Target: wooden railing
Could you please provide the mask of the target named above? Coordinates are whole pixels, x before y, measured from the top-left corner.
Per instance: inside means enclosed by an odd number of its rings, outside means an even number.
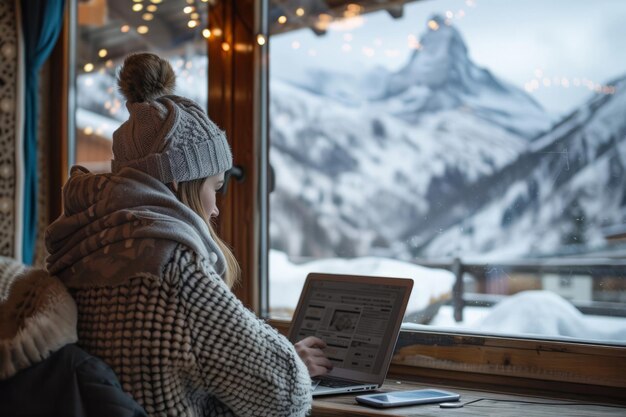
[[[486,282],[493,273],[503,275],[525,273],[535,274],[539,277],[546,274],[552,274],[579,279],[583,277],[590,277],[595,280],[600,279],[612,278],[622,282],[620,288],[626,295],[626,259],[610,259],[568,258],[527,260],[529,261],[476,263],[463,262],[460,258],[435,262],[431,261],[417,261],[416,263],[422,266],[449,270],[455,275],[451,303],[454,309],[454,320],[463,321],[463,309],[467,306],[491,306],[507,295],[502,295],[485,293]],[[582,312],[586,314],[626,317],[626,298],[622,301],[586,301],[572,300],[572,304]],[[476,279],[479,291],[468,293],[465,289],[464,277],[466,273],[470,274]]]

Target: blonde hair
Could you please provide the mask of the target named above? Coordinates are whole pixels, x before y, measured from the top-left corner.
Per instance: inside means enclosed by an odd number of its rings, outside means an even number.
[[[177,196],[179,200],[203,218],[207,225],[211,236],[217,244],[224,256],[226,270],[223,278],[230,289],[238,282],[241,269],[229,246],[217,235],[212,224],[210,216],[203,208],[200,197],[202,184],[207,178],[202,178],[194,180],[178,183]]]

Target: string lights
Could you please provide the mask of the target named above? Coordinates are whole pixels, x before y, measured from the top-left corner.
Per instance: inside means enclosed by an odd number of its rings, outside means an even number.
[[[151,22],[154,18],[154,13],[158,11],[158,5],[162,3],[162,0],[150,0],[150,4],[145,4],[145,0],[133,0],[129,8],[134,12],[146,11],[141,16],[142,20],[146,22]],[[196,29],[200,24],[201,15],[196,11],[193,0],[187,0],[187,5],[181,9],[185,15],[189,15],[189,19],[186,26],[191,29]],[[98,50],[98,57],[103,59],[100,68],[97,69],[98,74],[103,74],[108,70],[112,70],[114,66],[113,60],[107,58],[110,52],[106,49],[102,48]],[[122,104],[118,98],[104,101],[104,109],[113,117],[121,110]],[[185,67],[180,77],[184,79],[188,82],[192,82],[192,77],[190,71],[193,65],[191,61],[185,62],[182,60],[175,65],[180,68]],[[101,135],[103,131],[108,131],[108,126],[102,126],[95,128],[92,126],[88,126],[83,129],[83,133],[86,135],[96,134]],[[204,38],[208,39],[212,36],[221,36],[222,30],[217,28],[212,31],[208,28],[204,28],[201,33]],[[146,24],[135,27],[135,31],[141,35],[145,35],[150,31],[150,27]],[[92,73],[96,68],[95,63],[89,62],[83,65],[83,71],[86,73]],[[86,77],[81,84],[88,88],[93,88],[95,80],[91,77]],[[120,32],[128,34],[131,30],[131,25],[125,23],[120,26]],[[110,96],[114,96],[116,90],[112,87],[108,87],[106,91]],[[230,51],[230,46],[227,42],[223,42],[221,46],[224,51]],[[264,44],[265,40],[256,39],[259,44]],[[210,0],[201,0],[206,4]]]
[[[430,30],[437,31],[439,28],[439,24],[434,20],[429,20],[427,24],[427,25]]]
[[[187,0],[185,5],[182,10],[184,14],[189,15],[189,19],[186,24],[189,29],[194,29],[200,26],[201,22],[201,15],[196,11],[195,2],[194,0]],[[162,0],[150,0],[151,4],[145,5],[145,13],[142,14],[142,19],[146,22],[150,22],[154,20],[154,14],[158,9],[157,5],[162,3]],[[141,12],[144,8],[143,0],[133,0],[133,4],[131,6],[131,10],[135,12]],[[150,29],[147,25],[141,25],[135,28],[137,33],[144,35],[148,33]],[[127,24],[123,24],[120,28],[121,33],[126,33],[130,32],[131,27]],[[203,30],[202,35],[208,39],[212,34]],[[215,1],[202,0],[203,3],[208,3],[213,4]]]
[[[461,8],[456,11],[456,13],[451,10],[447,10],[445,13],[445,18],[444,22],[447,26],[451,26],[454,19],[459,20],[464,18],[467,14],[466,10]],[[465,3],[467,7],[472,8],[478,7],[476,0],[466,0]]]
[[[584,88],[599,94],[615,94],[617,88],[613,85],[603,85],[585,77],[548,76],[540,69],[536,69],[533,77],[524,84],[525,91],[533,93],[540,89],[555,88]],[[315,19],[315,27],[322,30],[328,29],[331,25],[339,30],[348,30],[364,23],[362,15],[363,7],[356,4],[348,4],[337,17],[326,12],[311,16]],[[354,43],[354,35],[350,32],[342,34],[342,41],[339,46],[344,53],[360,54],[369,58],[383,54],[391,59],[401,56],[401,50],[394,48],[385,48],[381,39],[375,39],[371,45],[361,47]],[[230,44],[220,38],[223,31],[219,28],[205,28],[201,29],[201,35],[206,39],[218,38],[216,40],[224,52],[229,52],[233,49],[238,52],[252,50],[252,45]],[[144,21],[149,22],[154,19],[153,13],[157,11],[157,5],[163,0],[152,0],[144,7],[144,0],[133,0],[131,8],[134,12],[147,11],[141,16]],[[182,8],[182,12],[189,17],[187,28],[196,30],[202,24],[200,15],[193,4],[193,0]],[[453,20],[464,19],[468,14],[467,9],[445,10],[444,24],[451,25]],[[296,19],[294,15],[301,18],[308,13],[302,6],[284,15],[279,16],[275,22],[285,25],[289,19]],[[292,50],[299,50],[313,57],[318,56],[318,51],[295,39],[291,44]],[[190,83],[193,77],[190,72],[193,66],[191,61],[178,60],[175,66],[184,71],[184,79]],[[104,108],[112,115],[118,114],[122,105],[119,99],[105,101]],[[418,50],[424,48],[417,36],[410,33],[407,37],[407,48]],[[110,53],[103,48],[98,51],[98,56],[103,59],[100,64],[111,70],[114,65],[111,59],[104,60]],[[256,34],[255,41],[260,47],[267,44],[268,38],[263,34]],[[440,29],[440,22],[431,20],[426,23],[429,29],[435,31]],[[140,25],[134,30],[143,36],[149,32],[148,25]],[[83,65],[84,73],[92,73],[95,68],[93,63],[89,62]],[[473,8],[477,6],[477,0],[465,0],[466,7]],[[128,33],[132,27],[124,23],[120,28],[121,33]],[[85,134],[97,133],[98,129],[89,126],[84,129]],[[92,86],[94,82],[92,78],[86,78],[83,85]],[[111,87],[106,91],[111,95],[115,94],[115,90]],[[204,4],[210,0],[201,0]]]
[[[535,77],[524,84],[525,91],[529,93],[533,93],[541,88],[562,88],[566,89],[573,88],[586,88],[590,91],[600,94],[611,95],[616,93],[616,86],[598,83],[586,77],[578,77],[550,76],[546,75],[542,69],[538,68],[534,72]]]
[[[338,30],[348,31],[356,28],[362,25],[365,21],[361,14],[363,13],[364,7],[358,4],[350,3],[344,8],[339,17],[335,17],[329,13],[321,13],[316,16],[314,27],[321,31],[325,31],[331,26]],[[463,9],[459,9],[456,13],[450,10],[445,12],[446,19],[445,24],[450,25],[453,19],[460,19],[466,16],[467,12]],[[376,55],[376,49],[382,47],[382,41],[378,38],[374,43],[374,47],[361,47],[361,53],[367,57],[372,57]],[[348,33],[344,35],[344,42],[340,47],[343,52],[348,53],[352,52],[354,48],[350,43],[352,39],[352,34]],[[407,47],[411,49],[422,49],[422,45],[415,35],[410,34],[408,38]],[[381,52],[391,58],[396,58],[401,55],[401,51],[395,48],[388,48]],[[292,11],[296,16],[301,17],[305,16],[306,12],[303,7],[299,7]],[[287,23],[289,18],[286,14],[282,14],[276,20],[277,23],[283,25]],[[428,27],[432,30],[439,30],[439,23],[434,20],[429,20]],[[466,6],[471,8],[476,7],[478,1],[474,0],[465,0]],[[291,45],[292,49],[297,50],[302,46],[299,41],[294,41]],[[305,51],[311,56],[315,56],[318,53],[310,48]],[[264,45],[267,40],[263,39],[260,43],[257,38],[258,45]]]

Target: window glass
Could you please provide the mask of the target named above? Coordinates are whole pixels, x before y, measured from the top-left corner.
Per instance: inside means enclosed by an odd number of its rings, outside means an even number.
[[[176,94],[191,98],[207,109],[207,64],[206,38],[211,37],[207,27],[208,6],[206,1],[182,0],[135,0],[131,1],[96,0],[87,2],[78,1],[76,55],[76,111],[75,162],[99,173],[110,170],[112,134],[128,117],[124,99],[118,91],[116,81],[117,72],[127,54],[135,52],[154,52],[170,60],[177,75]]]
[[[270,1],[270,52],[269,117],[270,163],[275,174],[275,184],[269,198],[269,310],[274,317],[291,317],[307,273],[312,271],[414,278],[415,286],[405,319],[405,327],[433,326],[458,331],[626,344],[626,117],[626,58],[620,41],[626,37],[626,3],[621,1],[453,0],[390,2],[305,2],[295,1]]]

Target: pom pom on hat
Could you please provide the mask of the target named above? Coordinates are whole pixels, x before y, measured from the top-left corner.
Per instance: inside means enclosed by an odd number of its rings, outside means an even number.
[[[118,85],[127,100],[127,106],[130,116],[113,134],[113,159],[111,165],[112,172],[116,173],[122,169],[128,167],[143,171],[164,183],[188,181],[211,176],[224,172],[232,167],[232,154],[224,132],[211,121],[204,110],[196,103],[191,100],[172,94],[175,84],[175,74],[168,61],[148,52],[127,56],[118,77]]]
[[[125,60],[123,66],[118,75],[117,81],[120,91],[126,99],[130,103],[149,101],[165,95],[173,94],[175,89],[176,77],[173,69],[168,61],[150,53],[137,53],[128,56]]]

